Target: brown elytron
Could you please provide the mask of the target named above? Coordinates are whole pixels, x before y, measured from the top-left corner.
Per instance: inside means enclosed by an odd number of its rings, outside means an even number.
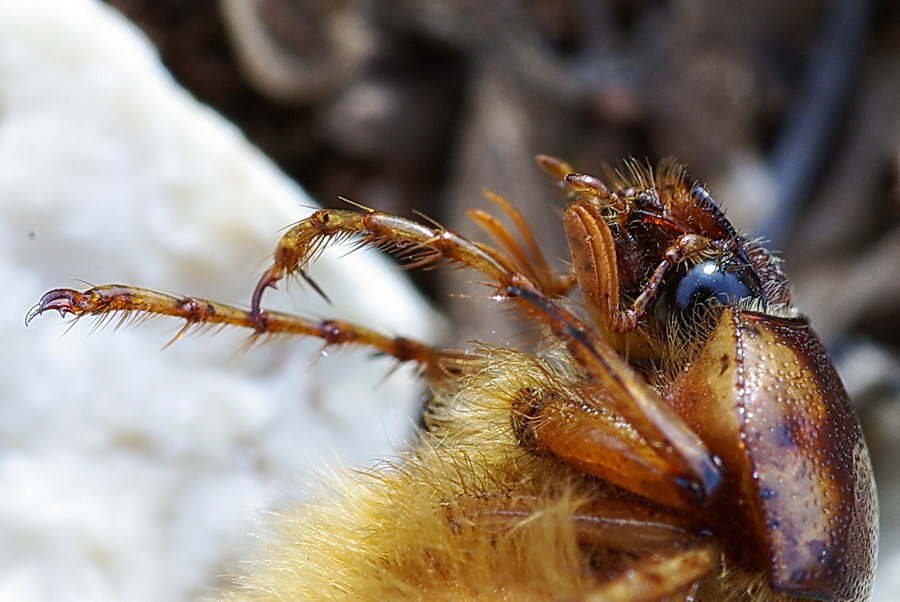
[[[756,243],[739,235],[706,191],[669,162],[654,172],[626,163],[627,176],[609,172],[605,180],[576,173],[556,158],[540,157],[540,165],[569,185],[571,201],[562,218],[571,250],[571,273],[552,272],[518,213],[500,197],[490,197],[514,224],[512,231],[486,212],[470,213],[497,246],[473,242],[437,226],[368,210],[321,210],[287,230],[252,296],[250,310],[119,285],[49,291],[29,313],[25,323],[48,309],[76,315],[159,314],[184,318],[186,325],[225,324],[250,328],[256,335],[282,333],[318,337],[330,344],[358,343],[420,366],[434,393],[418,443],[390,468],[341,478],[335,496],[294,509],[272,527],[275,534],[263,561],[254,565],[233,596],[239,599],[588,599],[593,600],[866,599],[870,593],[877,541],[877,508],[871,464],[856,416],[826,351],[792,303],[779,263]],[[349,239],[388,250],[414,267],[442,261],[477,270],[494,293],[548,335],[539,354],[484,346],[471,351],[444,350],[338,321],[315,321],[262,309],[262,293],[286,277],[300,275],[325,246]],[[567,297],[578,286],[581,304]]]

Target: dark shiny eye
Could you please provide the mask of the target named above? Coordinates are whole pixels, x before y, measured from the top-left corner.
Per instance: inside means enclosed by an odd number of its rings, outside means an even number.
[[[701,305],[715,302],[725,305],[732,304],[744,298],[761,298],[762,294],[746,268],[735,269],[731,266],[721,265],[714,261],[705,261],[691,267],[684,275],[668,283],[666,289],[666,300],[669,310],[676,311],[688,310]]]

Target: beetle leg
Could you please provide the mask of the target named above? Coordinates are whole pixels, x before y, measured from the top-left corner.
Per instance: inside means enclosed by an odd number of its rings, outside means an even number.
[[[663,599],[667,600],[680,598],[684,600],[689,599],[697,581],[714,569],[718,561],[718,553],[714,546],[709,545],[688,549],[675,549],[660,552],[633,561],[628,568],[608,582],[599,585],[583,597],[584,602],[635,601],[655,602]]]
[[[359,238],[359,246],[371,245],[392,253],[414,267],[430,264],[443,259],[455,264],[470,267],[480,271],[502,290],[515,275],[525,279],[543,293],[553,296],[560,295],[571,286],[564,275],[553,274],[533,257],[534,265],[526,259],[524,265],[526,272],[520,272],[516,264],[521,260],[506,257],[491,247],[470,241],[440,226],[429,226],[406,218],[370,210],[364,213],[357,211],[321,209],[285,232],[275,250],[272,264],[259,280],[251,300],[251,313],[260,314],[262,293],[283,278],[300,273],[329,244],[349,238]],[[491,225],[488,230],[495,236],[512,239],[504,228],[502,234]],[[528,234],[522,231],[529,248]],[[522,252],[516,245],[514,253]]]
[[[619,332],[629,332],[634,330],[656,300],[664,282],[668,270],[687,259],[695,256],[707,249],[709,244],[709,239],[703,236],[689,233],[678,237],[675,242],[664,252],[662,260],[651,275],[640,294],[633,302],[631,307],[616,311],[611,316],[612,327]]]
[[[706,504],[721,481],[721,463],[702,441],[628,362],[569,311],[522,281],[507,288],[506,294],[520,299],[530,306],[533,316],[542,321],[566,347],[574,360],[586,373],[579,395],[544,395],[519,402],[518,414],[522,418],[516,429],[521,441],[552,453],[565,463],[667,505],[681,506]]]
[[[291,228],[283,235],[274,252],[273,263],[260,279],[252,296],[251,313],[261,314],[261,295],[267,287],[274,287],[279,280],[302,271],[328,244],[359,236],[361,245],[372,245],[392,253],[416,266],[430,264],[443,258],[455,263],[478,269],[493,281],[500,282],[514,271],[510,263],[491,250],[438,226],[433,227],[404,218],[370,210],[364,213],[356,211],[324,209],[317,211]]]
[[[56,310],[63,316],[70,313],[78,318],[89,315],[107,318],[119,313],[123,322],[130,317],[157,315],[171,316],[185,320],[185,324],[169,343],[179,340],[190,328],[198,326],[236,326],[254,330],[254,337],[266,334],[304,335],[320,339],[328,345],[358,344],[370,347],[401,362],[416,362],[430,379],[437,379],[444,375],[454,375],[475,370],[481,363],[480,356],[459,351],[435,348],[406,337],[389,337],[359,326],[335,320],[314,320],[280,312],[266,311],[256,314],[228,305],[196,298],[176,296],[140,288],[121,285],[104,285],[84,291],[69,289],[55,289],[45,294],[26,316],[26,324],[45,311]]]
[[[579,544],[599,549],[607,549],[636,554],[671,548],[693,546],[709,540],[703,532],[703,523],[683,513],[651,505],[637,505],[633,499],[625,500],[602,498],[578,504],[571,513],[570,519]],[[498,528],[506,532],[515,524],[539,515],[547,505],[547,499],[533,495],[462,495],[441,504],[452,529],[475,527],[482,529]]]
[[[589,555],[594,554],[604,558],[596,569],[597,576],[602,582],[590,588],[581,599],[603,601],[658,600],[666,596],[690,592],[693,584],[717,567],[719,551],[710,537],[700,531],[699,524],[674,512],[629,501],[602,498],[577,505],[569,516],[577,543]],[[484,532],[510,533],[541,520],[548,507],[546,498],[523,495],[510,496],[501,494],[492,496],[460,496],[442,504],[448,522],[455,532],[469,528],[478,529]],[[624,554],[627,559],[627,569],[617,569]]]

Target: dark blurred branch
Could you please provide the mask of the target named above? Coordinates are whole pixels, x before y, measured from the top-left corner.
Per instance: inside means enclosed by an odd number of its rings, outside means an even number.
[[[771,163],[776,176],[780,197],[774,212],[760,228],[758,234],[768,240],[772,248],[784,248],[787,235],[823,166],[833,140],[839,115],[845,106],[858,74],[858,65],[865,42],[871,4],[870,0],[832,0],[823,24],[822,41],[809,66],[807,89],[789,112],[779,140],[771,152]]]

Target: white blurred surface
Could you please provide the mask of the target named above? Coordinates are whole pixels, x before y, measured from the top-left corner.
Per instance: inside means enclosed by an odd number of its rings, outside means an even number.
[[[38,317],[26,331],[24,313],[50,288],[121,282],[244,305],[283,228],[308,213],[311,201],[244,140],[237,130],[175,86],[142,36],[118,15],[94,0],[1,0],[0,13],[0,389],[0,600],[179,600],[209,593],[247,544],[261,509],[284,493],[295,494],[305,475],[335,461],[337,449],[350,464],[385,455],[409,431],[419,392],[416,380],[403,370],[384,380],[391,362],[372,361],[366,352],[338,351],[320,360],[317,342],[280,340],[239,352],[247,336],[237,331],[190,336],[161,351],[180,323],[160,318],[135,327],[91,333],[89,318],[68,331],[55,313]],[[433,337],[434,323],[426,307],[391,268],[374,255],[336,251],[323,258],[311,272],[335,303],[331,308],[300,289],[268,293],[264,304],[315,316],[337,315],[394,333]]]

